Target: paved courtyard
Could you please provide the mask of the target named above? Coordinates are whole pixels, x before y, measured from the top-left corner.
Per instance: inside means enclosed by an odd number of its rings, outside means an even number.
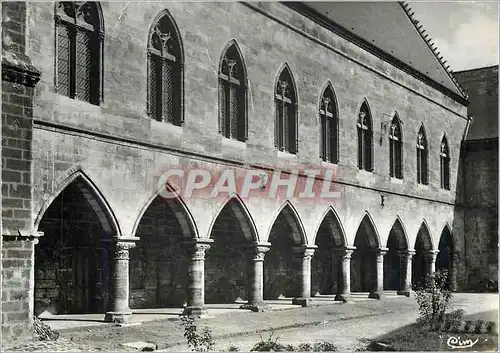
[[[320,340],[328,340],[338,346],[341,351],[350,350],[362,347],[367,340],[413,322],[417,316],[416,303],[414,299],[389,295],[387,299],[381,301],[356,298],[353,303],[346,304],[334,303],[326,298],[318,302],[318,306],[303,308],[284,304],[284,302],[275,302],[273,311],[264,313],[254,313],[236,309],[236,305],[223,307],[213,306],[209,312],[209,316],[198,321],[199,330],[206,326],[211,329],[219,350],[227,349],[232,344],[237,345],[241,351],[247,351],[260,340],[259,331],[266,340],[272,331],[276,331],[273,337],[280,337],[279,342],[295,344]],[[127,350],[122,344],[141,341],[154,343],[160,351],[189,351],[183,337],[183,330],[176,313],[164,310],[157,313],[151,312],[137,313],[135,321],[142,317],[149,319],[141,324],[127,327],[118,327],[96,321],[92,327],[90,322],[81,321],[84,326],[73,323],[60,331],[61,337],[58,341],[25,345],[14,348],[19,351],[99,351]],[[455,294],[453,301],[454,309],[462,308],[469,314],[498,309],[498,294]],[[64,323],[48,320],[53,327],[62,327]]]

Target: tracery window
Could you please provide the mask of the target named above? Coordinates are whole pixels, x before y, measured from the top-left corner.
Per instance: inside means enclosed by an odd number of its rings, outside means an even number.
[[[389,135],[390,159],[390,176],[398,179],[402,179],[402,158],[403,160],[402,151],[402,137],[401,124],[399,119],[397,115],[395,115],[391,123]]]
[[[297,126],[297,99],[295,85],[289,68],[285,65],[279,76],[275,89],[275,145],[280,151],[284,151],[292,154],[296,154],[298,149]]]
[[[362,105],[359,112],[357,125],[358,135],[358,168],[362,170],[371,171],[373,170],[372,161],[372,152],[373,148],[372,141],[373,134],[372,127],[372,121],[370,111],[368,105],[365,100]]]
[[[56,74],[55,85],[57,92],[68,97],[85,101],[97,105],[102,101],[102,66],[103,40],[104,36],[102,18],[99,5],[94,2],[83,2],[60,2],[56,4],[55,22],[56,26]]]
[[[247,122],[246,99],[246,79],[245,70],[242,57],[236,43],[232,43],[225,51],[220,63],[219,70],[219,131],[224,137],[242,141],[247,140]]]
[[[175,24],[166,12],[153,26],[150,32],[148,50],[148,113],[151,118],[156,120],[170,123],[179,126],[183,124],[182,94],[183,60],[179,33]]]
[[[448,143],[445,135],[441,141],[440,150],[440,162],[441,184],[441,188],[448,190],[450,190],[450,173],[449,169],[450,163],[450,159]]]
[[[423,126],[421,126],[417,136],[416,150],[417,154],[417,183],[425,185],[429,184],[428,183],[428,151],[426,134]]]
[[[330,84],[324,90],[321,98],[319,111],[321,128],[320,145],[320,156],[324,162],[338,163],[338,122],[337,109],[333,90]]]

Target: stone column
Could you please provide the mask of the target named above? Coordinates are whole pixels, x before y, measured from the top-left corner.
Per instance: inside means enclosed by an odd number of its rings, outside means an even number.
[[[415,250],[409,250],[401,254],[401,259],[403,259],[403,269],[405,269],[404,277],[404,281],[402,282],[402,286],[398,292],[399,295],[404,295],[408,297],[412,296],[411,280],[412,282],[412,259],[415,254]]]
[[[426,276],[434,273],[436,268],[436,264],[437,256],[439,251],[430,251],[424,254],[426,261]]]
[[[264,267],[263,269],[265,254],[270,250],[271,244],[269,243],[264,243],[262,244],[254,244],[249,248],[248,255],[249,256],[248,261],[248,303],[241,305],[240,308],[245,309],[249,309],[255,312],[267,311],[271,309],[270,305],[265,304],[263,298],[263,290],[264,284],[263,280],[264,272]]]
[[[293,249],[295,253],[300,256],[302,262],[301,275],[301,283],[300,287],[301,289],[301,293],[299,297],[293,298],[292,304],[296,304],[305,307],[310,303],[311,297],[311,259],[317,246],[305,246]]]
[[[388,250],[387,248],[380,248],[376,250],[376,279],[375,283],[374,288],[369,294],[369,298],[378,299],[383,299],[384,273],[384,255],[386,255]]]
[[[347,247],[343,250],[342,259],[342,283],[340,284],[341,288],[336,295],[335,300],[340,301],[346,302],[350,301],[351,294],[350,285],[350,273],[351,269],[350,263],[351,257],[356,247]]]
[[[198,239],[193,242],[185,243],[184,245],[190,258],[189,267],[189,274],[187,294],[187,305],[182,315],[187,315],[200,316],[205,315],[207,311],[204,302],[204,268],[205,252],[210,248],[210,244],[214,241],[211,239],[204,239],[202,240]]]
[[[135,242],[140,239],[137,237],[120,237],[116,236],[109,240],[103,240],[111,244],[112,260],[111,270],[110,297],[108,310],[105,314],[105,322],[125,323],[129,322],[132,313],[129,307],[129,250],[135,246]]]

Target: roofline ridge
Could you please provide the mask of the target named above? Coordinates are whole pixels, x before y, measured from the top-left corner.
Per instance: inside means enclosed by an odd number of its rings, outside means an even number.
[[[404,1],[399,1],[400,6],[401,6],[415,28],[425,42],[449,77],[458,89],[466,98],[468,100],[469,96],[465,90],[458,82],[453,75],[453,70],[450,69],[450,65],[445,65],[446,61],[443,60],[436,54],[435,49],[437,50],[437,46],[433,49],[434,44],[421,23],[415,19],[414,15],[415,13],[407,2],[403,0]],[[421,25],[417,27],[417,23]]]

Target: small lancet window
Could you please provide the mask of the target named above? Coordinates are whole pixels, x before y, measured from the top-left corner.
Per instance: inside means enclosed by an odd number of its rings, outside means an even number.
[[[224,137],[242,141],[247,140],[247,123],[246,100],[246,76],[243,61],[236,44],[231,44],[223,55],[220,63],[219,72],[219,131]]]
[[[402,137],[401,124],[396,114],[393,119],[391,123],[389,135],[390,155],[390,176],[401,180],[403,176],[402,173]]]
[[[368,105],[364,101],[359,112],[357,125],[358,135],[358,168],[361,170],[372,171],[372,151],[373,147],[372,142],[373,133],[372,128],[372,121],[370,111]]]
[[[275,89],[275,145],[280,151],[284,151],[292,154],[296,154],[298,149],[297,126],[297,98],[293,79],[288,67],[284,67],[280,74]]]
[[[182,80],[183,66],[180,41],[176,25],[166,13],[153,26],[150,32],[148,51],[148,114],[152,119],[169,123],[180,126],[183,122],[182,99]]]
[[[102,56],[104,35],[102,21],[102,16],[99,5],[94,2],[83,2],[60,2],[56,4],[55,22],[56,26],[56,89],[61,95],[99,105],[102,100]]]
[[[419,131],[417,137],[416,149],[417,155],[417,183],[425,185],[429,184],[428,183],[428,156],[427,139],[425,133],[425,131],[422,126]]]
[[[336,102],[332,87],[329,84],[324,91],[321,98],[319,111],[321,128],[320,145],[320,156],[324,162],[337,163],[338,161],[338,122]]]

